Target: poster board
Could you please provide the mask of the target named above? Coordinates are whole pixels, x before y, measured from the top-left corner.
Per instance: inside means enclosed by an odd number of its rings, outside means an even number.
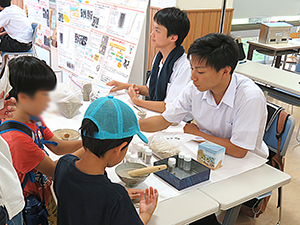
[[[149,0],[95,0],[82,2],[66,1],[59,0],[57,3],[58,33],[58,61],[60,67],[66,71],[84,78],[94,79],[104,84],[113,79],[123,82],[127,82],[130,75],[136,51],[144,21]]]
[[[24,8],[26,12],[31,23],[35,23],[39,24],[37,31],[36,42],[34,43],[45,49],[50,51],[50,17],[49,4],[49,0],[24,0]]]

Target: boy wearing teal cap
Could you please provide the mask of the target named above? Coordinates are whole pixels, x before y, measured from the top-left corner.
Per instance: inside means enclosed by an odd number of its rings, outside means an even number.
[[[158,192],[151,187],[140,194],[140,213],[138,215],[125,188],[119,184],[113,183],[109,180],[105,171],[105,167],[112,167],[121,162],[126,154],[128,146],[136,133],[144,142],[148,142],[147,138],[140,132],[137,119],[132,109],[123,102],[114,98],[111,96],[98,99],[91,104],[85,113],[81,128],[81,135],[85,152],[81,159],[73,155],[67,155],[61,158],[57,164],[54,177],[55,177],[54,189],[58,200],[58,224],[68,225],[97,224],[110,224],[123,225],[147,224],[156,207],[158,198]]]

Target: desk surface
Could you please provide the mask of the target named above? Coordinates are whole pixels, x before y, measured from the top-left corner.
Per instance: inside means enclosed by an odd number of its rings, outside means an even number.
[[[237,69],[236,67],[235,72],[242,74],[254,80],[286,91],[293,93],[293,94],[300,95],[300,75],[290,72],[282,70],[277,68],[271,67],[268,65],[264,65],[256,62],[250,61],[245,62],[247,63],[238,64]]]
[[[164,200],[166,201],[159,202],[154,214],[148,224],[150,225],[154,225],[187,224],[193,222],[201,218],[203,218],[209,215],[217,212],[219,208],[219,204],[214,200],[199,190],[195,190],[188,193],[179,196],[175,198]]]
[[[272,44],[268,44],[262,43],[255,41],[246,41],[251,45],[252,45],[275,51],[281,51],[295,49],[299,49],[300,47],[300,43],[286,43]]]
[[[205,187],[199,189],[217,201],[220,205],[220,210],[227,210],[251,199],[266,193],[289,183],[291,179],[291,176],[276,169],[266,164],[262,166],[230,178],[217,182]]]

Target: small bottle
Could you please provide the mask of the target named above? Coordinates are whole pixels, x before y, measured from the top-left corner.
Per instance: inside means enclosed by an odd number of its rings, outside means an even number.
[[[183,169],[186,171],[189,171],[191,168],[191,156],[188,154],[187,153],[184,157]]]
[[[146,157],[145,156],[145,152],[147,149],[151,149],[147,146],[143,146],[142,159],[144,162]]]
[[[138,156],[136,154],[132,154],[130,157],[129,162],[134,163],[138,162],[137,161]]]
[[[150,149],[146,149],[145,152],[145,162],[146,164],[150,164],[152,155],[152,150]]]
[[[137,144],[137,150],[138,158],[142,158],[143,153],[143,149],[144,145],[142,144]]]
[[[174,172],[175,167],[176,163],[176,159],[174,158],[169,158],[168,161],[168,170],[170,173]]]
[[[185,153],[184,152],[180,152],[178,156],[178,163],[177,164],[180,169],[182,169],[183,168],[184,160]]]
[[[124,159],[123,160],[124,163],[129,162],[130,158],[132,154],[131,152],[127,151],[127,152]]]

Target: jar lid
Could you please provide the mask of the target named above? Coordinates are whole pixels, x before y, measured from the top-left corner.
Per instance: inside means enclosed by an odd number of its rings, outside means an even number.
[[[168,165],[171,166],[175,165],[176,163],[176,159],[172,157],[168,159]]]
[[[143,146],[143,148],[144,150],[149,149],[151,149],[147,146]]]
[[[144,144],[140,143],[136,145],[140,148],[143,148],[144,146]]]
[[[145,151],[145,155],[149,155],[147,156],[152,155],[152,150],[150,149],[146,149]]]
[[[188,154],[187,153],[184,157],[184,160],[187,161],[191,161],[191,156]]]
[[[130,157],[130,159],[137,159],[139,157],[135,154],[132,154]]]
[[[185,154],[186,155],[184,152],[180,152],[179,154],[179,158],[182,159],[184,159]]]

